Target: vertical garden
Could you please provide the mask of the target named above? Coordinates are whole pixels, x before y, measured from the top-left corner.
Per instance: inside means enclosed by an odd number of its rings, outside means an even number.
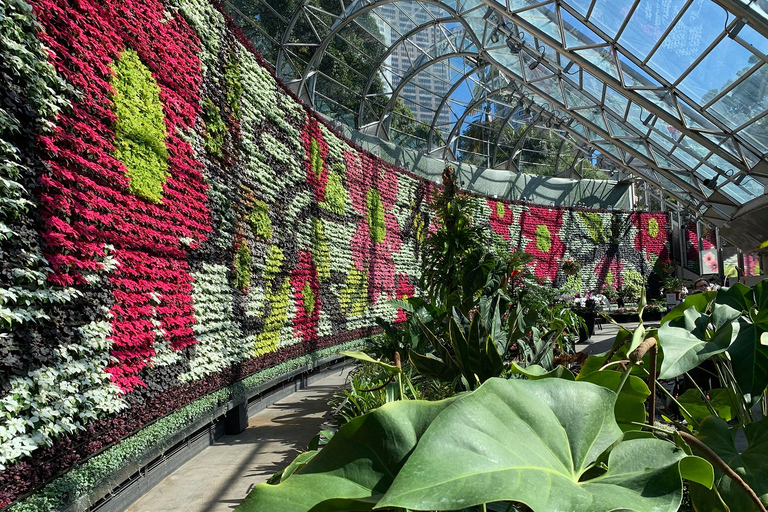
[[[358,346],[378,330],[376,316],[392,322],[401,316],[387,301],[419,295],[420,251],[427,234],[436,230],[429,208],[436,185],[388,164],[346,141],[278,82],[257,52],[209,0],[36,0],[6,0],[0,7],[0,294],[0,508],[55,508],[84,493],[137,455],[149,451],[235,394],[316,358]],[[552,208],[473,197],[473,224],[490,232],[496,246],[533,255],[532,272],[543,281],[584,291],[644,279],[669,250],[666,215]],[[560,267],[564,258],[581,262],[581,274],[565,275]]]

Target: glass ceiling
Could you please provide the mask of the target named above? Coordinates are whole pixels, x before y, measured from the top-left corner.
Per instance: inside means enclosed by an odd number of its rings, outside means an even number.
[[[526,171],[527,164],[545,166],[561,174],[605,161],[657,186],[726,232],[743,217],[752,219],[739,229],[753,231],[758,212],[768,221],[765,187],[768,181],[768,8],[767,0],[573,0],[566,1],[496,0],[419,1],[407,0],[227,0],[224,5],[275,67],[279,76],[317,110],[365,132],[441,157],[464,160],[481,166]],[[748,234],[755,239],[768,239],[768,222],[758,222],[763,232]],[[739,245],[745,250],[752,240],[744,238]],[[546,162],[546,151],[558,155]]]

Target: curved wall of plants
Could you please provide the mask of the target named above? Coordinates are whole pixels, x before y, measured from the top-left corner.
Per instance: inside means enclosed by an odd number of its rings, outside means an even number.
[[[375,317],[395,320],[399,315],[386,301],[417,293],[419,248],[430,229],[429,197],[435,185],[403,172],[344,140],[280,84],[252,47],[215,5],[204,0],[7,0],[0,7],[0,239],[2,254],[0,278],[0,508],[50,510],[96,486],[102,477],[208,411],[206,407],[227,402],[237,390],[298,366],[309,357],[332,353],[377,332]],[[668,246],[667,217],[658,214],[560,209],[476,198],[476,221],[489,227],[500,247],[534,254],[536,276],[584,290],[646,277]],[[559,266],[563,259],[576,259],[584,265],[579,276],[565,276]],[[69,480],[53,479],[69,468]]]

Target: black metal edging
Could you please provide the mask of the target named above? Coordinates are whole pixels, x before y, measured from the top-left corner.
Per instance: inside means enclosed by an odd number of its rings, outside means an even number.
[[[225,435],[223,421],[227,412],[245,404],[248,411],[248,417],[252,416],[281,399],[347,366],[348,357],[332,355],[314,361],[264,383],[216,408],[211,415],[189,425],[171,438],[166,449],[146,457],[119,470],[105,483],[92,490],[88,496],[83,496],[68,506],[63,512],[122,512],[173,472]]]

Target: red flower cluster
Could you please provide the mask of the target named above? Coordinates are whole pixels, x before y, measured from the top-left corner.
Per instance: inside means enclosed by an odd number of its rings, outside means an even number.
[[[395,266],[392,254],[400,250],[402,243],[402,237],[397,220],[392,212],[397,198],[398,182],[396,169],[368,154],[346,151],[345,156],[350,197],[354,209],[361,217],[357,224],[357,229],[352,239],[352,255],[355,268],[368,273],[369,300],[375,304],[382,293],[387,293],[390,298],[395,287]],[[373,189],[380,195],[385,231],[383,240],[375,241],[370,228],[369,193]]]
[[[534,275],[541,278],[545,278],[554,281],[557,275],[561,260],[565,252],[566,248],[559,235],[562,227],[565,210],[561,208],[555,209],[540,207],[530,207],[521,215],[522,235],[529,241],[520,243],[525,252],[533,256],[535,263]]]
[[[325,201],[325,192],[328,180],[328,168],[326,162],[328,151],[328,144],[324,139],[317,118],[309,115],[301,135],[306,155],[307,181],[313,189],[316,201],[320,202]]]
[[[46,255],[54,270],[49,280],[60,285],[85,284],[84,272],[98,270],[105,253],[105,243],[114,246],[118,268],[110,275],[114,296],[112,333],[114,364],[108,369],[117,385],[127,391],[143,383],[137,375],[154,354],[154,338],[162,335],[176,350],[195,342],[192,333],[191,279],[187,264],[187,250],[180,239],[194,239],[193,248],[204,240],[211,229],[205,185],[191,146],[177,136],[179,130],[193,127],[199,112],[198,90],[202,79],[198,57],[199,39],[180,15],[167,20],[164,5],[157,0],[77,0],[65,1],[38,0],[32,2],[40,22],[47,30],[39,36],[51,51],[51,59],[60,74],[81,91],[70,112],[59,115],[55,132],[39,141],[48,154],[49,174],[42,177],[43,191],[39,199],[44,207]],[[127,48],[134,49],[159,85],[167,132],[168,174],[160,204],[148,202],[129,193],[125,166],[113,156],[116,118],[112,110],[111,64]]]
[[[311,251],[300,251],[298,264],[291,274],[291,282],[297,306],[297,311],[293,321],[294,331],[304,342],[315,342],[317,338],[317,328],[321,307],[319,283],[316,267],[312,260]],[[307,288],[311,291],[311,295],[306,292]]]
[[[649,262],[652,255],[664,258],[668,258],[668,252],[667,243],[669,239],[667,224],[667,215],[662,213],[633,213],[631,216],[631,221],[638,230],[637,236],[635,238],[635,248],[640,254],[645,253],[646,258]]]
[[[506,241],[510,241],[510,234],[509,229],[514,221],[514,217],[509,205],[503,202],[487,199],[485,199],[492,212],[489,219],[490,225],[494,232],[502,236]],[[500,211],[504,212],[502,216],[499,215]]]

